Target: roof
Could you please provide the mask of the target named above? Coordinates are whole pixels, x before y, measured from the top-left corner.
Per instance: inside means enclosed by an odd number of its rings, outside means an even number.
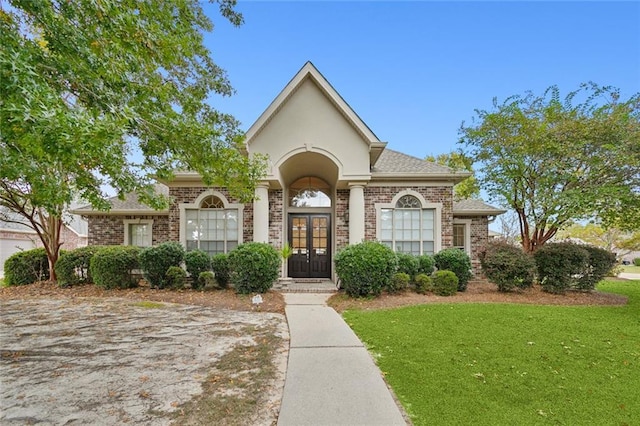
[[[398,180],[417,179],[424,180],[443,180],[457,183],[472,175],[465,171],[455,171],[448,167],[431,162],[393,150],[387,148],[382,152],[378,161],[371,170],[373,179]]]
[[[125,214],[129,213],[138,214],[168,214],[168,209],[162,210],[155,210],[139,201],[136,193],[130,193],[125,196],[124,201],[115,196],[107,199],[111,206],[110,212],[104,212],[93,209],[91,205],[86,205],[72,210],[72,213],[80,215],[94,215],[107,213],[110,214]],[[158,183],[154,186],[157,193],[169,196],[169,189],[166,185]]]
[[[507,211],[496,208],[488,204],[481,200],[475,199],[463,199],[465,200],[454,201],[453,206],[453,214],[457,216],[465,215],[468,216],[493,215],[499,215],[504,213]]]

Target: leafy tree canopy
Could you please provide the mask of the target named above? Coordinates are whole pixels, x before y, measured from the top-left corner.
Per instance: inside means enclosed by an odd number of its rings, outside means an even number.
[[[425,160],[431,162],[449,167],[455,171],[465,171],[473,173],[473,160],[461,151],[454,151],[447,153],[439,154],[435,156],[431,154],[426,156]],[[458,200],[472,198],[478,198],[480,195],[480,186],[474,174],[468,178],[454,186],[454,197]]]
[[[225,73],[213,60],[203,41],[203,33],[214,28],[198,1],[171,1],[11,0],[0,11],[0,77],[3,86],[0,101],[0,203],[26,217],[33,227],[54,238],[63,210],[78,196],[100,209],[109,209],[103,187],[109,185],[121,196],[133,191],[138,192],[140,200],[156,208],[165,207],[169,201],[153,192],[153,179],[171,180],[174,170],[190,170],[200,173],[206,185],[224,185],[243,200],[251,199],[256,180],[264,171],[262,159],[249,159],[243,152],[243,139],[236,119],[216,110],[205,102],[213,94],[227,96],[234,93]],[[242,24],[242,16],[234,10],[235,0],[217,0],[221,14],[236,26]]]
[[[492,198],[513,209],[518,215],[523,247],[530,252],[546,242],[571,221],[596,217],[607,227],[615,226],[622,229],[640,229],[640,93],[626,100],[621,99],[619,89],[589,83],[570,93],[562,101],[557,86],[549,87],[541,96],[529,92],[524,96],[513,96],[500,103],[495,99],[492,111],[476,110],[477,116],[469,126],[463,123],[460,129],[461,143],[465,145],[470,156],[482,165],[480,182]]]
[[[640,230],[633,232],[627,232],[614,228],[605,229],[601,225],[593,223],[583,224],[574,224],[558,232],[555,239],[577,238],[592,245],[611,251],[617,250],[619,254],[624,255],[634,251],[640,251]]]

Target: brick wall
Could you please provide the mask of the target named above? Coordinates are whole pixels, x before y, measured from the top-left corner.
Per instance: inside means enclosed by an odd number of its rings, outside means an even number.
[[[152,244],[154,245],[169,241],[169,218],[165,215],[135,215],[105,216],[89,216],[88,221],[88,232],[89,236],[88,241],[88,245],[122,245],[124,242],[124,220],[150,219],[153,220],[152,231]]]
[[[283,230],[284,192],[283,190],[269,190],[269,243],[275,247],[278,248],[282,247],[284,234]],[[254,226],[252,222],[250,226]]]
[[[488,241],[488,218],[485,216],[475,216],[473,217],[466,217],[466,219],[472,219],[470,236],[471,242],[471,259],[474,275],[478,278],[482,277],[479,255],[482,250]]]
[[[350,191],[349,189],[340,189],[336,191],[335,210],[335,235],[336,249],[339,250],[349,244],[349,229],[348,224],[345,220],[345,214],[348,210]]]
[[[405,187],[401,186],[391,187],[383,187],[367,186],[364,191],[365,197],[365,240],[376,240],[376,216],[375,203],[391,203],[396,194],[407,189],[412,190],[422,195],[427,202],[442,204],[441,230],[442,238],[442,248],[452,247],[453,241],[452,211],[453,203],[453,194],[452,187]]]

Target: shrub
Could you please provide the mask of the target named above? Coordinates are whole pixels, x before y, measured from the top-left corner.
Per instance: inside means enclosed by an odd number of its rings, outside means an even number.
[[[242,244],[237,247],[230,252],[228,258],[231,271],[231,281],[234,285],[237,292],[245,294],[254,292],[263,293],[269,290],[279,275],[281,262],[279,253],[275,248],[265,243],[251,242]]]
[[[581,246],[571,243],[553,243],[545,245],[534,252],[534,257],[538,274],[538,278],[544,291],[552,293],[562,294],[578,281],[578,279],[588,270],[589,252]]]
[[[597,283],[601,281],[607,274],[616,265],[617,259],[615,254],[604,249],[593,246],[586,245],[581,247],[589,253],[589,257],[588,266],[582,277],[578,279],[575,285],[577,289],[585,291],[592,291]]]
[[[409,285],[410,280],[410,276],[406,273],[402,272],[398,272],[394,274],[385,289],[390,293],[395,293],[403,291],[407,289]]]
[[[335,257],[335,264],[336,272],[347,294],[352,297],[363,297],[371,294],[376,296],[380,294],[382,289],[388,286],[391,279],[397,268],[397,258],[394,252],[388,247],[378,242],[366,241],[361,243],[348,246],[339,251]]]
[[[451,271],[458,277],[458,291],[465,291],[468,283],[472,276],[471,269],[471,264],[469,256],[464,251],[457,248],[447,248],[435,254],[434,257],[435,264],[438,270],[446,270]]]
[[[416,276],[415,281],[415,291],[420,294],[425,294],[429,292],[433,291],[433,285],[431,277],[428,274],[421,273]]]
[[[230,281],[230,272],[229,259],[227,254],[221,253],[215,255],[211,257],[212,267],[213,271],[215,275],[215,279],[219,287],[223,288],[227,288]]]
[[[453,271],[443,270],[439,270],[433,273],[433,281],[432,286],[435,294],[441,296],[450,296],[456,294],[459,288],[459,281],[457,275]]]
[[[166,286],[173,289],[184,289],[186,281],[186,275],[187,277],[186,271],[179,266],[172,266],[167,269],[166,275]]]
[[[212,271],[205,271],[200,273],[197,279],[192,282],[192,288],[197,289],[203,289],[207,287],[219,288],[219,284],[218,284]]]
[[[407,274],[411,282],[418,273],[419,267],[419,262],[416,256],[406,253],[397,252],[396,255],[398,263],[398,272]]]
[[[497,285],[499,291],[506,292],[513,290],[515,288],[527,288],[532,286],[535,278],[535,263],[533,258],[530,254],[526,253],[520,248],[503,241],[495,241],[487,244],[485,248],[480,254],[480,259],[482,270],[488,280]]]
[[[135,246],[109,246],[100,248],[91,258],[90,263],[90,272],[94,283],[99,286],[107,289],[116,288],[130,288],[137,286],[137,280],[132,272],[139,267],[139,259],[140,249]]]
[[[640,258],[634,258],[633,260],[633,264],[636,266],[640,266]]]
[[[55,267],[58,285],[62,287],[67,287],[82,284],[92,283],[92,278],[90,270],[90,261],[97,251],[105,247],[103,246],[86,246],[62,253],[57,262]]]
[[[429,276],[434,272],[435,262],[433,256],[429,255],[421,255],[417,257],[419,264],[418,270],[418,274],[425,274]]]
[[[167,281],[166,273],[171,266],[180,266],[184,259],[185,253],[183,246],[177,242],[166,242],[155,246],[146,248],[140,252],[140,265],[144,273],[145,278],[150,284],[152,288],[163,288],[167,286]]]
[[[194,250],[186,252],[184,258],[185,262],[186,270],[195,282],[202,272],[211,271],[211,259],[209,255],[205,252],[201,250]]]
[[[4,265],[5,283],[6,286],[16,286],[25,285],[40,281],[49,280],[49,267],[47,254],[44,248],[37,248],[29,250],[18,252],[12,255],[6,260]]]

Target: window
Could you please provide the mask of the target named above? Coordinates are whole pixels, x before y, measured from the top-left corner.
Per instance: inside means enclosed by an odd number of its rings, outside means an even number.
[[[304,177],[291,184],[289,188],[289,205],[292,207],[331,207],[331,200],[328,194],[330,190],[330,186],[321,179],[313,177]]]
[[[198,249],[202,250],[210,254],[227,253],[236,247],[241,240],[241,219],[240,210],[234,205],[228,205],[221,195],[206,194],[198,199],[196,204],[181,204],[181,240],[185,245],[187,251]]]
[[[410,253],[415,255],[426,254],[433,254],[436,250],[436,234],[435,230],[436,208],[423,208],[423,203],[413,195],[403,195],[396,202],[394,208],[380,208],[379,233],[379,240],[398,252]]]
[[[470,228],[471,220],[465,219],[454,219],[453,230],[453,247],[464,251],[470,254]]]
[[[129,245],[141,247],[150,247],[152,244],[152,232],[153,220],[141,219],[129,219],[124,221],[125,232],[124,239],[124,245]]]

